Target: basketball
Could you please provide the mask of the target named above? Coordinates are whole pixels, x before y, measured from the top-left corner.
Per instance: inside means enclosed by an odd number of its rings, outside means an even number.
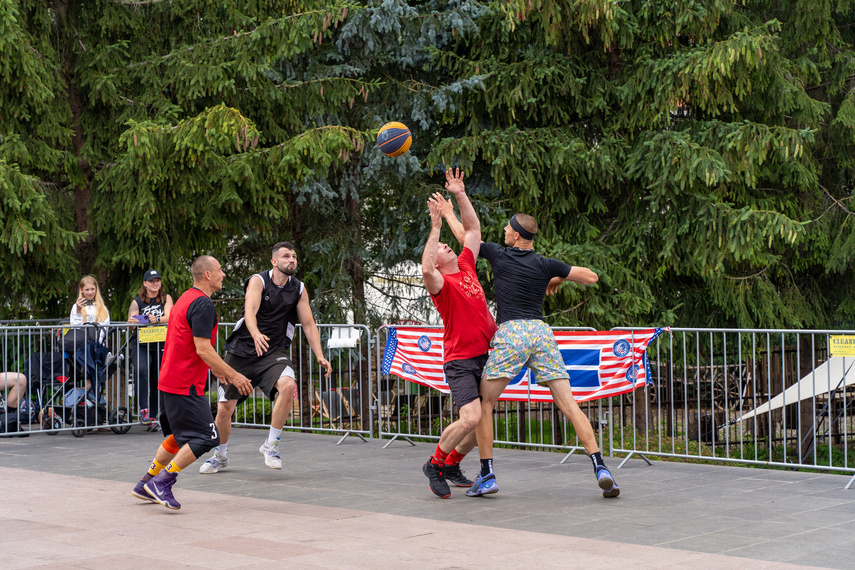
[[[383,153],[388,156],[395,157],[405,154],[409,149],[412,143],[412,137],[408,128],[403,124],[399,122],[390,122],[381,127],[377,137],[377,143]]]

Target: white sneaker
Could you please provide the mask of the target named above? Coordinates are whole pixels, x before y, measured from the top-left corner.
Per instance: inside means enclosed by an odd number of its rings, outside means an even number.
[[[266,442],[259,448],[259,452],[264,456],[266,465],[273,469],[282,469],[282,462],[278,447],[278,440],[273,444]]]
[[[202,474],[210,474],[217,473],[222,468],[228,467],[228,457],[220,455],[219,451],[216,450],[213,456],[200,466],[199,472]]]

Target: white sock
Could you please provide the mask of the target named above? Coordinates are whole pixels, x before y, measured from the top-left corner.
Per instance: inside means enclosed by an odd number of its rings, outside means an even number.
[[[217,450],[221,456],[226,457],[227,455],[228,442],[218,445]]]
[[[268,444],[272,444],[276,442],[279,438],[282,431],[282,429],[276,429],[271,426],[269,433],[267,441]]]

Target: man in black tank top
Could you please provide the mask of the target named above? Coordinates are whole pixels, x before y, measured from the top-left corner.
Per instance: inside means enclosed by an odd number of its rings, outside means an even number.
[[[259,387],[265,395],[273,401],[271,424],[268,438],[258,451],[264,456],[266,465],[274,469],[282,469],[282,462],[278,447],[279,437],[292,407],[296,384],[289,350],[298,319],[313,353],[329,378],[332,366],[324,356],[319,333],[309,303],[309,298],[304,286],[294,275],[297,265],[297,256],[293,245],[288,242],[280,242],[273,246],[271,262],[273,269],[252,276],[246,281],[243,313],[234,330],[227,340],[225,362],[251,380],[253,388]],[[231,428],[231,419],[237,404],[248,398],[229,385],[221,383],[218,388],[219,400],[216,423],[221,438],[213,456],[200,467],[200,474],[216,473],[228,464],[228,444]]]

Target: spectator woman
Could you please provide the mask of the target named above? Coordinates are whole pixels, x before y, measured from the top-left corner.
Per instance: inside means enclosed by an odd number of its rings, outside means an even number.
[[[163,342],[145,343],[135,342],[131,350],[131,358],[135,368],[136,401],[142,423],[155,425],[159,411],[158,398],[158,379],[163,347]],[[144,274],[143,283],[137,295],[130,305],[128,317],[128,322],[135,325],[162,325],[168,322],[173,303],[172,297],[165,293],[159,271],[149,270]]]

